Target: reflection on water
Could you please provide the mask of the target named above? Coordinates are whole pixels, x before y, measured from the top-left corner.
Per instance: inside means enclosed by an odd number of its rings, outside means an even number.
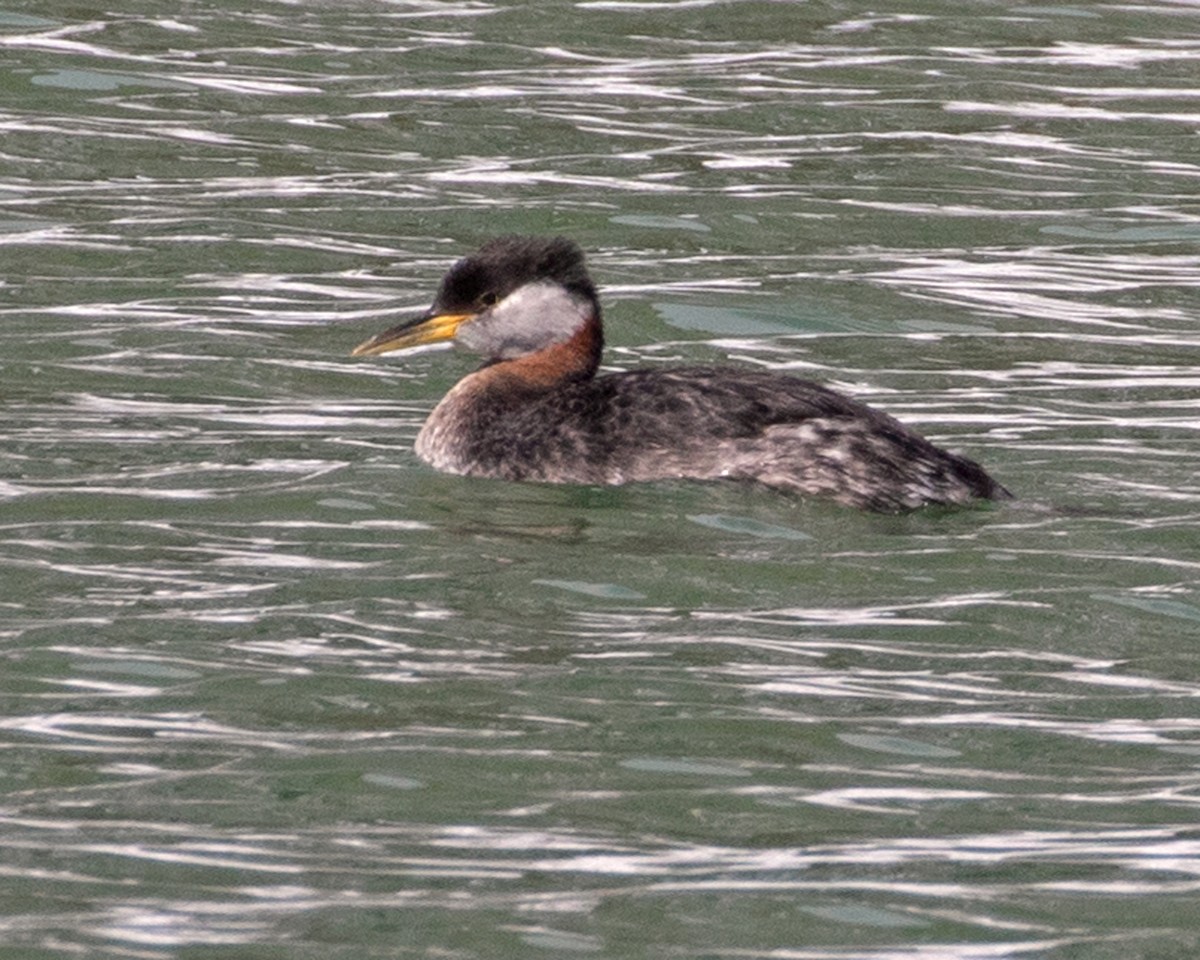
[[[969,15],[938,1],[873,15],[822,4],[581,2],[522,7],[478,2],[228,8],[213,0],[169,13],[138,3],[114,13],[0,9],[3,51],[0,324],[5,360],[1,495],[3,954],[139,957],[545,953],[892,958],[1191,956],[1195,951],[1197,686],[1197,421],[1196,11],[1187,4],[983,6]],[[714,360],[767,366],[833,383],[986,463],[1022,500],[979,510],[879,518],[723,485],[668,484],[605,490],[510,485],[432,475],[410,453],[421,419],[470,361],[440,353],[366,364],[344,356],[363,336],[426,304],[448,262],[489,235],[565,231],[586,247],[607,301],[611,366]]]

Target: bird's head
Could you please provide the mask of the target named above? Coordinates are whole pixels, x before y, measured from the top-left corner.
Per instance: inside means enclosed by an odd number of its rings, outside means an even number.
[[[491,240],[473,254],[457,262],[444,277],[429,311],[372,337],[352,350],[355,356],[374,355],[437,342],[452,341],[492,362],[522,358],[573,339],[585,328],[595,326],[598,355],[600,310],[595,288],[587,272],[582,251],[574,242],[562,237],[507,236]]]

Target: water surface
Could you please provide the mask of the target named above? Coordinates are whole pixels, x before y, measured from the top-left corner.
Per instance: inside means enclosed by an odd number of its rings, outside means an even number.
[[[170,11],[136,2],[115,13],[16,2],[0,10],[2,444],[0,957],[250,958],[456,956],[826,958],[1193,958],[1197,948],[1198,571],[1200,338],[1196,326],[1200,9],[1189,3],[1003,5],[922,0],[894,13],[847,3],[681,2],[232,4],[210,0]],[[351,361],[351,346],[428,301],[445,266],[489,235],[563,231],[583,244],[605,295],[612,368],[689,360],[762,365],[833,383],[983,462],[1022,498],[999,508],[875,517],[729,485],[666,484],[612,489],[526,486],[435,475],[415,459],[410,444],[431,405],[472,362],[452,353]]]

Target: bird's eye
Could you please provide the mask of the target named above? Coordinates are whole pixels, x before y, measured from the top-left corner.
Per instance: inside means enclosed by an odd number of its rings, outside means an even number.
[[[493,292],[485,292],[479,296],[478,301],[481,306],[486,308],[494,305],[498,300],[497,295]]]

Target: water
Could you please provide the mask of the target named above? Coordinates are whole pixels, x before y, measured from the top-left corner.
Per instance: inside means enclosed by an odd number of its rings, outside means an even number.
[[[11,3],[0,10],[3,415],[0,772],[0,958],[561,957],[565,956],[761,958],[1193,958],[1200,943],[1197,682],[1200,338],[1196,322],[1200,9],[1194,3],[970,5],[918,0],[895,12],[845,3],[211,3],[171,9]],[[608,307],[611,366],[714,360],[780,367],[837,384],[984,462],[1022,500],[1000,508],[879,518],[737,487],[667,484],[607,490],[510,485],[433,475],[409,449],[423,416],[471,361],[447,354],[350,361],[351,346],[427,301],[446,264],[490,235],[565,231],[587,248]]]

